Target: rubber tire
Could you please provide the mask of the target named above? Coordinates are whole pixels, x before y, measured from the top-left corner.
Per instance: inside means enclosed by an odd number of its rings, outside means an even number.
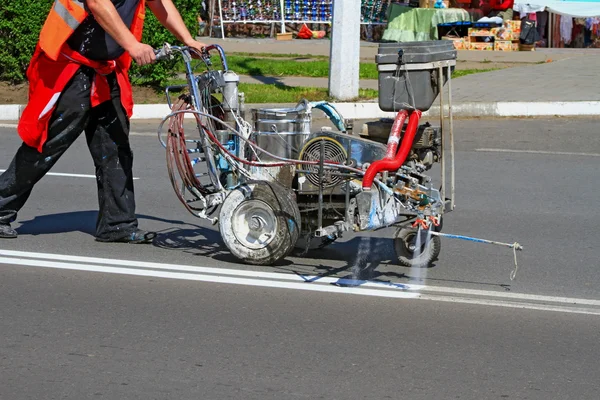
[[[416,235],[417,229],[399,228],[394,237],[394,248],[400,265],[408,267],[421,268],[429,268],[438,257],[441,250],[441,241],[439,236],[432,236],[428,243],[425,245],[423,250],[416,259],[413,252],[409,250],[405,243],[410,240],[412,236]]]
[[[300,212],[291,190],[275,182],[259,181],[249,181],[229,193],[221,207],[219,219],[219,230],[224,243],[234,256],[245,263],[256,265],[271,265],[287,256],[294,248],[300,234]],[[260,200],[267,204],[273,211],[277,219],[277,232],[274,239],[265,247],[258,249],[250,249],[238,241],[232,229],[232,216],[237,207],[247,200]]]

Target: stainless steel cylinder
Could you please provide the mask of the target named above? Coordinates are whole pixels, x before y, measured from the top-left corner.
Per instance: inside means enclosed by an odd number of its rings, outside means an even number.
[[[308,138],[310,134],[311,124],[311,115],[310,110],[306,107],[296,107],[298,108],[278,109],[252,109],[252,118],[254,122],[254,130],[252,134],[252,138],[259,147],[279,157],[292,158],[297,158],[304,143]],[[259,157],[270,162],[274,158],[259,153]]]

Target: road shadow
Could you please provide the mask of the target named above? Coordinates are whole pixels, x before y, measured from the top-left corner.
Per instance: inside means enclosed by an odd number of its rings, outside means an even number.
[[[335,278],[339,280],[333,284],[344,286],[357,286],[367,281],[378,282],[387,282],[400,279],[408,279],[409,275],[401,271],[402,267],[396,266],[393,239],[368,236],[356,236],[345,242],[336,242],[322,249],[311,250],[302,256],[294,258],[294,264],[285,270],[300,276],[313,275],[315,278],[307,278],[308,282],[326,278]],[[337,263],[341,261],[344,265],[336,267],[331,267],[327,260],[333,261]],[[312,263],[308,260],[317,260],[318,264]]]
[[[217,229],[197,226],[196,228],[178,228],[174,227],[164,231],[159,232],[156,239],[153,241],[153,245],[163,249],[174,250],[178,250],[196,256],[208,257],[217,261],[236,264],[240,264],[240,260],[234,257],[224,243]],[[290,259],[283,259],[274,265],[274,267],[284,267],[294,264]]]
[[[435,262],[428,268],[409,268],[398,265],[394,249],[394,239],[357,235],[344,242],[336,242],[324,248],[312,250],[300,256],[301,249],[297,249],[294,253],[272,266],[274,271],[294,274],[311,283],[326,278],[337,279],[332,284],[340,286],[359,286],[367,282],[376,282],[389,285],[403,285],[395,282],[401,280],[408,283],[424,284],[428,282],[476,284],[482,286],[499,287],[510,291],[510,285],[489,282],[458,280],[427,277],[427,270],[436,268]],[[234,257],[225,245],[216,226],[207,227],[188,223],[184,221],[167,219],[142,214],[138,216],[141,226],[145,220],[159,221],[171,225],[171,227],[158,231],[152,246],[167,250],[184,252],[196,256],[208,257],[214,260],[238,265],[241,261]],[[16,229],[20,235],[40,235],[79,232],[94,236],[98,211],[83,211],[42,215],[29,220],[20,221],[20,226]]]

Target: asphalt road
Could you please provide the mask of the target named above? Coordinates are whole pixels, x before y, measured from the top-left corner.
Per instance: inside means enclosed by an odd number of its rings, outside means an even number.
[[[597,120],[529,120],[455,121],[457,157],[457,208],[445,218],[444,232],[522,244],[526,249],[518,254],[519,270],[516,281],[508,279],[513,266],[513,251],[503,247],[443,238],[441,254],[433,269],[415,270],[395,266],[390,229],[360,236],[349,235],[340,242],[302,258],[290,257],[275,267],[256,267],[237,263],[222,244],[216,229],[187,213],[175,197],[167,177],[163,152],[149,123],[134,123],[135,180],[140,227],[160,231],[154,246],[102,244],[93,241],[97,199],[92,162],[82,137],[57,164],[52,172],[38,184],[15,225],[21,237],[0,242],[0,400],[84,398],[139,399],[599,399],[600,307],[597,240],[600,149]],[[13,128],[0,124],[0,169],[6,168],[19,143]],[[358,271],[368,271],[369,282],[352,280]]]

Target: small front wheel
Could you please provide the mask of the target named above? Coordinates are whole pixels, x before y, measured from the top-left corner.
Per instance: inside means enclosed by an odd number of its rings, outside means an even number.
[[[397,257],[400,264],[407,267],[424,268],[430,267],[433,262],[437,259],[441,250],[441,241],[439,236],[429,235],[414,228],[399,228],[394,237],[394,246]],[[420,239],[417,235],[421,235]]]
[[[297,205],[290,190],[276,183],[263,181],[253,181],[244,184],[232,191],[222,204],[219,221],[219,229],[224,242],[233,255],[244,262],[257,265],[271,265],[288,255],[294,247],[299,237],[300,213]]]

